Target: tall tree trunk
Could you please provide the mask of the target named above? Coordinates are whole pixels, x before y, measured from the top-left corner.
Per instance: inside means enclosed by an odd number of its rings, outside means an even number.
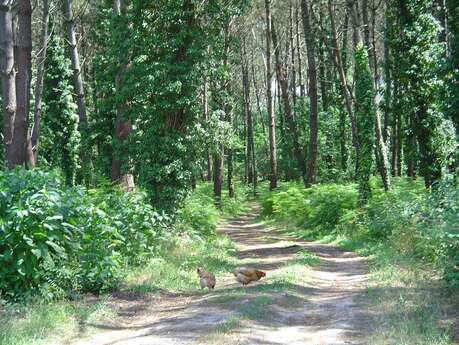
[[[126,118],[126,101],[124,98],[121,102],[117,102],[116,107],[116,115],[117,113],[115,128],[115,146],[113,149],[112,165],[111,178],[113,182],[120,182],[124,180],[124,176],[128,174],[130,170],[128,166],[129,158],[127,143],[132,130],[132,124],[130,119]],[[115,80],[116,93],[121,96],[123,93],[125,75],[129,65],[129,60],[128,53],[120,50],[118,54],[117,69]],[[123,0],[114,0],[113,5],[113,11],[116,22],[117,29],[121,32],[128,32],[129,28],[126,16],[126,7]]]
[[[275,52],[275,61],[277,77],[281,90],[281,94],[284,108],[284,112],[288,125],[288,130],[292,137],[294,154],[304,183],[306,186],[306,164],[303,151],[300,144],[299,139],[299,135],[296,123],[294,119],[289,98],[288,89],[288,81],[285,72],[284,66],[282,65],[278,42],[275,27],[273,22],[271,27],[272,31],[272,39],[274,47],[277,47],[274,52]]]
[[[0,55],[0,69],[2,84],[2,100],[4,116],[3,123],[3,136],[4,144],[6,149],[5,156],[8,168],[14,168],[13,146],[12,144],[14,133],[14,129],[17,105],[16,96],[16,72],[14,68],[14,50],[13,33],[12,0],[0,0],[0,48],[2,52]]]
[[[227,182],[228,192],[229,198],[234,198],[235,196],[234,186],[233,175],[233,153],[232,149],[228,149],[228,158],[227,167],[228,165],[227,172]]]
[[[38,164],[39,144],[40,130],[41,122],[42,100],[43,81],[45,66],[46,55],[48,43],[49,8],[49,4],[48,0],[43,0],[42,19],[42,25],[40,37],[40,48],[37,59],[37,75],[35,84],[34,119],[31,137],[31,144],[33,152],[33,165]]]
[[[390,187],[389,163],[387,155],[387,151],[382,132],[380,115],[377,96],[378,90],[378,78],[379,80],[376,51],[376,45],[374,37],[375,13],[376,9],[372,7],[372,30],[370,30],[370,27],[368,11],[368,0],[363,0],[362,5],[363,6],[362,13],[365,43],[369,56],[369,61],[370,69],[373,74],[373,82],[375,93],[374,103],[375,105],[375,126],[376,148],[375,156],[378,168],[383,184],[385,191],[388,191]],[[371,31],[373,36],[369,35]]]
[[[356,153],[356,157],[358,157],[358,151],[357,130],[355,118],[352,107],[353,100],[353,96],[350,87],[347,82],[343,61],[341,56],[341,52],[338,41],[338,37],[336,25],[335,21],[334,10],[332,0],[328,0],[328,9],[330,20],[332,32],[332,40],[334,51],[334,60],[335,66],[338,71],[339,76],[340,80],[342,93],[344,98],[346,107],[350,120],[351,126],[352,140]]]
[[[269,124],[270,157],[271,176],[270,177],[270,190],[277,188],[277,154],[275,128],[275,118],[273,109],[272,90],[272,79],[271,56],[271,0],[265,0],[266,24],[266,64],[267,86],[267,105]]]
[[[309,87],[310,111],[310,133],[308,154],[307,171],[305,186],[310,187],[315,182],[317,167],[317,152],[318,130],[318,107],[317,84],[317,74],[315,58],[315,37],[313,29],[312,31],[311,25],[308,0],[302,0],[301,4],[302,12],[303,25],[306,42],[308,66]]]
[[[251,59],[252,81],[253,83],[254,93],[256,97],[257,108],[259,120],[261,125],[264,136],[265,137],[267,132],[266,131],[265,119],[264,119],[262,110],[261,109],[261,105],[259,92],[256,79],[254,59],[253,53],[253,49],[252,48]],[[269,140],[265,140],[266,146],[266,156],[269,161]]]
[[[291,54],[291,80],[290,91],[292,95],[294,108],[296,105],[297,96],[296,89],[296,70],[295,55],[294,32],[294,19],[293,8],[292,4],[290,4],[289,11],[289,34]],[[295,108],[294,111],[295,113]]]
[[[220,143],[217,148],[217,152],[213,153],[213,164],[214,170],[213,168],[214,177],[213,175],[214,187],[214,191],[215,203],[218,208],[221,208],[222,186],[224,170],[224,146]]]
[[[303,82],[303,76],[302,72],[303,72],[301,52],[301,47],[300,43],[301,41],[299,25],[300,20],[299,17],[299,11],[298,6],[295,11],[296,31],[296,43],[297,47],[298,65],[298,80],[300,87],[300,96],[304,98],[306,94],[305,90],[305,86]]]
[[[245,46],[245,40],[243,46],[242,68],[243,78],[243,84],[245,104],[245,112],[247,124],[247,138],[246,142],[247,148],[248,170],[248,183],[254,183],[255,176],[255,164],[253,152],[254,145],[253,119],[252,114],[250,96],[250,86],[248,66],[246,51]]]
[[[77,102],[79,118],[80,124],[86,125],[87,121],[86,106],[84,90],[79,57],[78,53],[76,36],[75,32],[74,23],[74,19],[72,5],[72,0],[64,0],[65,19],[67,26],[68,41],[70,49],[74,81],[75,90],[77,97]]]
[[[208,94],[208,84],[207,77],[204,81],[203,92],[203,109],[204,119],[206,123],[207,124],[209,120],[209,115]],[[207,171],[207,175],[206,178],[208,182],[212,181],[212,155],[209,149],[210,148],[206,148]]]
[[[27,166],[28,130],[28,121],[30,94],[31,76],[32,43],[31,16],[32,10],[30,0],[18,0],[16,4],[17,8],[18,26],[14,56],[15,63],[17,68],[16,83],[16,115],[14,125],[14,129],[12,145],[12,166]]]

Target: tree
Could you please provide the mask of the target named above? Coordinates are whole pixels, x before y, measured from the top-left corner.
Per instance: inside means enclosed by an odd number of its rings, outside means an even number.
[[[408,113],[408,123],[412,130],[408,139],[409,151],[406,155],[409,157],[408,174],[413,175],[414,167],[409,164],[414,164],[415,154],[415,138],[419,147],[419,170],[424,179],[426,187],[430,188],[432,184],[442,176],[442,170],[441,153],[436,142],[436,135],[443,120],[436,101],[436,94],[438,87],[437,62],[441,61],[442,47],[438,41],[439,27],[437,22],[432,15],[432,2],[427,0],[417,0],[413,1],[397,0],[401,30],[401,34],[396,41],[398,52],[401,56],[400,86],[404,92],[402,100],[402,109]]]
[[[270,166],[271,170],[270,179],[270,190],[277,188],[277,155],[275,127],[275,120],[273,108],[272,87],[272,79],[271,56],[271,35],[272,31],[271,24],[271,0],[265,0],[266,22],[266,73],[267,79],[266,86],[268,119],[269,123],[269,134],[270,156]]]
[[[310,121],[309,119],[310,131],[307,170],[307,174],[305,184],[308,187],[312,185],[315,181],[317,166],[317,153],[318,131],[318,107],[317,84],[317,75],[315,57],[315,37],[314,32],[311,27],[311,23],[309,11],[309,5],[307,0],[302,0],[301,6],[304,32],[306,38],[306,42],[308,66],[309,87]]]
[[[374,128],[375,124],[374,93],[372,77],[369,65],[367,49],[360,43],[355,50],[355,68],[356,94],[356,116],[358,145],[360,149],[359,164],[357,164],[356,176],[359,186],[359,204],[362,205],[367,202],[371,194],[370,183],[369,183],[372,167],[372,158],[374,143]]]
[[[42,101],[43,81],[45,66],[46,55],[48,44],[49,9],[49,4],[48,0],[43,0],[42,17],[42,26],[40,36],[40,50],[37,59],[37,75],[35,84],[34,103],[34,119],[31,134],[32,160],[33,160],[32,165],[35,166],[38,160],[40,131],[42,110]]]
[[[2,83],[2,100],[4,117],[3,124],[3,138],[6,151],[5,156],[8,168],[14,168],[15,162],[13,147],[14,127],[17,107],[16,100],[15,72],[14,65],[13,21],[12,6],[12,0],[2,0],[0,3],[0,45],[2,53],[0,56],[1,62],[0,68]]]
[[[79,157],[80,147],[80,134],[78,130],[79,116],[78,118],[77,107],[73,100],[73,87],[71,81],[72,73],[71,64],[65,53],[65,50],[58,35],[54,33],[49,44],[47,60],[47,67],[45,70],[43,96],[44,105],[41,135],[42,155],[45,165],[52,167],[61,167],[67,184],[72,185],[75,183],[76,174],[80,163]]]

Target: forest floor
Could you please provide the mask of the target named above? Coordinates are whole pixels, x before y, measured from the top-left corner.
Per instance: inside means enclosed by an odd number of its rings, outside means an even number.
[[[78,345],[134,345],[223,344],[227,345],[240,344],[312,344],[316,345],[367,344],[371,333],[368,311],[366,307],[367,266],[365,260],[352,253],[331,245],[299,240],[283,235],[273,228],[257,221],[260,206],[253,204],[245,214],[221,224],[219,232],[230,237],[235,243],[238,257],[242,265],[255,267],[267,271],[267,277],[245,288],[237,283],[231,273],[217,277],[217,285],[214,291],[183,293],[176,294],[160,291],[155,293],[121,292],[115,293],[108,302],[116,314],[106,320],[82,325],[82,334],[92,334],[91,338],[81,339],[74,343]]]

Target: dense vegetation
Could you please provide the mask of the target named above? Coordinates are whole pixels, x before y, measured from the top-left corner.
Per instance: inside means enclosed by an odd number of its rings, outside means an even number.
[[[459,76],[459,2],[455,0],[434,1],[420,0],[225,0],[207,1],[185,0],[129,1],[37,0],[0,0],[1,149],[0,154],[0,301],[59,300],[83,293],[104,293],[136,280],[137,267],[147,267],[152,279],[136,284],[137,289],[163,288],[164,281],[174,281],[176,290],[193,287],[192,270],[201,256],[214,270],[232,266],[231,244],[215,235],[216,225],[222,215],[233,215],[242,209],[249,197],[260,197],[264,214],[288,225],[297,236],[333,239],[369,255],[389,250],[437,272],[431,281],[440,280],[450,288],[459,286],[459,194],[458,190]],[[221,250],[220,257],[206,256],[210,248]]]

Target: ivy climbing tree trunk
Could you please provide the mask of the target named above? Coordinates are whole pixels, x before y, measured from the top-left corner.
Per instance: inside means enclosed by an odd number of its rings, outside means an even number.
[[[122,182],[124,185],[126,181],[130,181],[131,186],[125,186],[125,190],[129,190],[134,187],[133,176],[129,174],[130,170],[129,165],[129,151],[127,145],[132,129],[132,125],[131,120],[127,118],[126,105],[127,101],[125,96],[124,87],[124,80],[129,64],[129,59],[128,54],[120,39],[119,45],[117,73],[115,77],[115,83],[116,91],[121,100],[117,102],[116,107],[115,142],[115,146],[113,150],[111,178],[113,182]],[[124,33],[124,36],[129,31],[129,27],[126,16],[126,6],[123,0],[114,0],[113,7],[115,26],[118,33]]]

